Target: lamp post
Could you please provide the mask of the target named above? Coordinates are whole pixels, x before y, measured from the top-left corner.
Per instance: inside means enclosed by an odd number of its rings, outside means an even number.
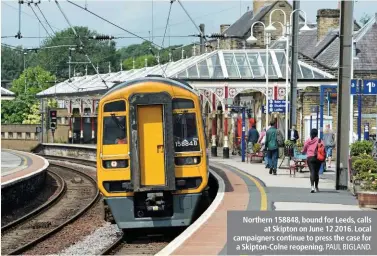
[[[278,39],[280,40],[285,40],[286,42],[286,54],[285,58],[286,62],[285,67],[286,65],[286,72],[285,77],[286,75],[285,92],[285,138],[288,139],[288,99],[289,83],[288,78],[289,74],[288,70],[289,62],[289,41],[286,30],[288,28],[279,21],[274,21],[276,22],[271,23],[271,14],[270,17],[270,25],[265,29],[268,31],[274,31],[277,29],[272,25],[275,23],[279,23],[282,27],[282,38]],[[286,17],[284,12],[285,21],[286,23]],[[277,10],[281,10],[276,8],[273,12]]]
[[[269,113],[268,96],[269,91],[268,90],[269,75],[268,68],[269,52],[269,48],[270,32],[269,34],[266,30],[266,27],[264,23],[260,21],[257,21],[253,23],[251,27],[251,33],[250,37],[245,40],[249,43],[254,43],[258,41],[253,35],[253,29],[254,25],[258,23],[262,25],[264,29],[264,34],[266,50],[266,68],[265,70],[266,78],[266,122],[265,126],[267,130],[268,124],[268,117]]]
[[[285,105],[286,109],[285,110],[285,138],[288,139],[288,101],[289,83],[288,79],[289,71],[288,73],[289,61],[289,46],[290,24],[292,24],[293,13],[297,11],[302,11],[304,14],[305,18],[305,22],[304,26],[299,30],[302,31],[306,31],[311,30],[307,25],[306,13],[300,9],[297,9],[291,12],[290,17],[290,23],[287,22],[287,16],[284,10],[280,9],[274,9],[270,14],[269,26],[265,29],[266,31],[271,32],[276,31],[276,29],[273,25],[274,23],[278,23],[282,26],[282,30],[283,38],[280,39],[286,41],[286,79],[285,100],[286,104]],[[276,21],[272,23],[272,14],[276,11],[280,11],[283,13],[284,17],[284,24],[279,21]],[[291,106],[289,107],[293,108],[293,103],[291,97]],[[292,63],[292,65],[296,64],[297,63]]]

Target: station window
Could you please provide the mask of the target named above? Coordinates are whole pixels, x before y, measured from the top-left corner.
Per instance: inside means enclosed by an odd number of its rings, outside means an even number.
[[[173,99],[173,109],[189,109],[194,108],[194,103],[193,101],[188,99],[176,98],[177,99]]]
[[[17,139],[21,139],[22,137],[22,133],[21,132],[17,132]]]
[[[193,113],[188,113],[180,114],[176,113],[178,114],[173,114],[174,132],[173,130],[175,150],[177,152],[200,151],[199,139],[197,133],[196,115]]]
[[[124,111],[126,110],[125,101],[123,100],[118,100],[120,101],[109,102],[111,103],[106,103],[104,106],[104,112],[117,112]]]
[[[8,138],[11,138],[12,140],[13,136],[13,132],[8,132]]]
[[[30,139],[31,137],[31,133],[30,132],[26,132],[26,139]]]
[[[1,132],[1,138],[5,138],[5,133],[3,132]]]
[[[107,116],[103,118],[103,145],[124,144],[128,144],[127,134],[126,127],[126,116],[120,116],[110,115],[112,116]]]

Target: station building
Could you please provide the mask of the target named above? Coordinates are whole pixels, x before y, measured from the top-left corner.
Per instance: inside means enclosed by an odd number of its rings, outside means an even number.
[[[73,143],[96,143],[97,120],[96,116],[98,103],[102,95],[114,86],[125,81],[150,75],[159,75],[183,79],[195,88],[202,101],[203,115],[206,120],[208,143],[221,147],[227,144],[234,147],[238,114],[231,114],[225,104],[230,98],[234,105],[247,105],[251,110],[250,116],[254,119],[259,132],[265,125],[266,92],[269,99],[285,100],[287,79],[286,75],[286,41],[281,36],[281,28],[272,33],[269,48],[268,91],[266,85],[266,53],[262,27],[254,26],[253,34],[258,40],[256,44],[249,44],[245,41],[251,34],[251,25],[258,20],[268,25],[270,13],[273,21],[284,22],[283,10],[288,18],[293,8],[287,1],[255,1],[254,7],[231,25],[220,25],[220,33],[233,37],[208,41],[206,49],[197,55],[194,49],[192,56],[157,66],[97,75],[76,76],[55,85],[37,95],[40,99],[53,98],[59,100],[61,108],[58,113],[58,127],[55,141]],[[318,10],[317,23],[306,23],[312,29],[299,32],[298,46],[299,58],[297,71],[298,85],[298,100],[295,104],[297,108],[297,125],[301,139],[306,139],[309,134],[309,127],[316,127],[316,115],[311,111],[313,106],[319,106],[319,89],[321,85],[337,85],[339,50],[339,25],[340,13],[339,9]],[[375,15],[363,27],[354,21],[354,77],[364,79],[377,79],[377,53],[372,39],[377,37],[377,26]],[[377,106],[376,95],[363,96],[362,121],[370,124],[372,134],[376,133],[377,119]],[[324,107],[325,123],[329,123],[336,132],[337,118],[336,94],[330,94]],[[279,129],[285,132],[285,112],[268,113],[268,120],[275,119]],[[357,100],[354,96],[354,131],[356,131],[357,109]],[[305,16],[300,15],[300,27],[305,26]],[[288,71],[290,73],[291,64],[289,62]],[[310,115],[314,121],[310,124]],[[51,136],[46,137],[51,143]]]

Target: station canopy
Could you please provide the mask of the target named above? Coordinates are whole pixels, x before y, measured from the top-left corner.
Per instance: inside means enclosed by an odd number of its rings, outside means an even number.
[[[78,94],[83,94],[100,93],[109,89],[115,85],[126,81],[151,75],[160,75],[168,77],[198,81],[200,80],[223,79],[241,80],[266,79],[266,49],[247,49],[245,50],[218,50],[169,63],[143,68],[104,74],[75,77],[57,84],[37,94],[38,97],[71,96]],[[286,75],[286,55],[284,50],[280,49],[272,49],[269,51],[268,68],[268,75],[269,79],[285,79]],[[299,60],[297,71],[297,78],[301,80],[334,79],[334,76]],[[106,81],[106,86],[103,82],[102,79]],[[290,74],[290,68],[287,73]]]
[[[11,100],[15,98],[15,93],[14,93],[11,91],[5,88],[1,87],[1,99],[4,100]]]

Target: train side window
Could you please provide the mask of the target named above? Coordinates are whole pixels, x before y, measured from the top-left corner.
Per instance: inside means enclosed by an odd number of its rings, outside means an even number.
[[[110,102],[105,104],[104,107],[104,112],[117,112],[126,111],[126,107],[125,102],[124,100],[120,100],[118,101]]]
[[[128,144],[126,125],[126,116],[118,116],[113,115],[109,116],[105,116],[103,119],[103,144],[105,145],[122,144]]]
[[[173,132],[174,138],[175,152],[181,152],[200,151],[199,138],[198,139],[196,117],[195,113],[185,113],[181,114],[175,113],[173,116],[173,121],[174,125]]]
[[[193,101],[188,99],[177,98],[172,100],[174,101],[172,102],[173,106],[173,110],[176,109],[190,109],[194,108],[194,103]]]

